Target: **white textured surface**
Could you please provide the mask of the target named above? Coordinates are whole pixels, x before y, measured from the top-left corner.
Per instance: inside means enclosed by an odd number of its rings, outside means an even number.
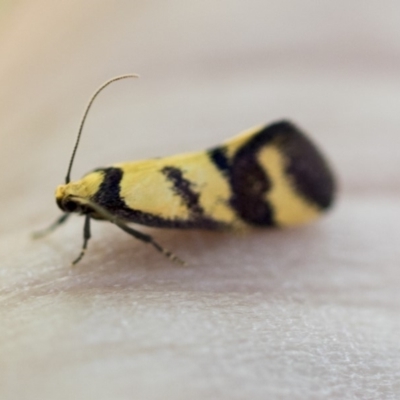
[[[395,1],[315,1],[263,0],[98,2],[94,0],[59,2],[25,0],[0,4],[0,157],[2,166],[0,200],[0,399],[145,399],[400,399],[400,253],[398,241],[400,236],[400,77],[400,4]],[[76,219],[45,240],[31,242],[28,233],[47,224],[58,215],[53,198],[54,187],[62,182],[81,113],[91,92],[108,77],[127,72],[138,72],[142,80],[116,84],[100,97],[89,118],[73,172],[74,178],[97,166],[127,159],[136,159],[207,147],[255,124],[290,116],[324,148],[338,171],[342,188],[336,209],[325,219],[304,228],[275,232],[259,230],[243,236],[201,232],[152,231],[158,240],[190,262],[191,268],[179,268],[108,224],[95,224],[88,254],[78,268],[68,268],[80,248],[83,221]]]

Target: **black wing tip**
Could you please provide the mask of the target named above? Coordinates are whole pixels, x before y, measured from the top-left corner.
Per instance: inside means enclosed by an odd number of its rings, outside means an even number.
[[[292,179],[299,194],[318,206],[322,210],[327,210],[332,207],[337,196],[337,179],[329,161],[319,147],[311,140],[307,134],[294,123],[287,119],[282,119],[267,125],[260,133],[269,136],[273,142],[276,138],[276,143],[280,150],[285,155],[286,161],[286,172]]]

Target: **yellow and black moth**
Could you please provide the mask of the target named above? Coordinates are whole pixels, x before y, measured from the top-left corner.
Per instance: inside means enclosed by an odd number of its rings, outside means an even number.
[[[68,170],[65,184],[56,188],[56,202],[64,214],[43,233],[49,232],[64,222],[74,212],[85,216],[83,249],[74,264],[82,258],[90,238],[90,219],[110,221],[134,237],[152,245],[173,260],[181,262],[178,258],[158,244],[152,237],[131,227],[127,223],[134,223],[161,228],[225,230],[238,230],[248,226],[265,227],[281,227],[304,223],[312,220],[331,207],[335,196],[335,182],[333,174],[325,158],[313,143],[291,122],[283,121],[250,129],[216,147],[207,150],[148,160],[119,163],[103,168],[96,169],[75,182],[70,182],[70,172],[86,116],[97,94],[110,83],[133,75],[125,75],[112,79],[101,86],[92,97],[84,114]]]

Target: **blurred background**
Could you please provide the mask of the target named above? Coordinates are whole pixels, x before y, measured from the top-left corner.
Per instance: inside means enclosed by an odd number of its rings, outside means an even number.
[[[398,240],[400,220],[400,110],[400,2],[395,0],[217,0],[170,0],[98,1],[0,0],[0,240],[2,311],[7,310],[0,324],[0,365],[8,374],[0,373],[0,398],[36,398],[29,393],[40,394],[40,398],[121,398],[133,388],[123,377],[134,379],[139,398],[212,398],[342,398],[398,398],[400,389]],[[92,169],[115,162],[153,157],[210,147],[251,126],[287,118],[298,124],[320,145],[337,172],[340,185],[337,208],[317,227],[269,237],[275,246],[265,246],[266,236],[257,233],[242,241],[228,239],[214,246],[217,236],[160,236],[172,249],[183,243],[187,258],[205,260],[203,270],[194,268],[184,273],[171,267],[139,266],[147,248],[138,257],[128,237],[119,248],[119,236],[98,234],[85,268],[69,271],[67,262],[80,246],[81,222],[72,223],[51,242],[29,243],[27,234],[58,217],[53,195],[55,187],[63,182],[82,113],[92,92],[113,75],[137,72],[142,78],[115,83],[97,98],[87,121],[71,177],[77,178]],[[211,291],[208,305],[197,315],[196,306],[202,302],[190,290],[210,284],[221,297],[214,305],[215,293]],[[58,297],[29,297],[30,286],[47,285],[48,274],[57,276],[52,291]],[[134,291],[120,293],[121,304],[136,304],[127,310],[106,292],[121,280],[136,286]],[[102,243],[109,243],[107,260],[115,260],[115,268],[89,269],[94,256],[102,266]],[[102,345],[92,351],[109,350],[110,358],[97,358],[84,351],[93,341]],[[181,335],[171,320],[191,338],[192,328],[199,336],[180,349]],[[90,309],[76,329],[68,318],[86,309]],[[240,304],[245,288],[257,289],[258,297]],[[209,263],[230,258],[229,267],[215,268]],[[6,308],[29,305],[32,300],[36,308],[17,309],[14,314]],[[170,286],[163,286],[165,278],[180,295],[176,303]],[[115,337],[107,318],[122,329]],[[133,256],[138,264],[133,274],[128,262]],[[121,338],[134,342],[120,348],[117,343]],[[211,325],[225,328],[207,336]],[[129,355],[124,364],[111,357]],[[135,319],[142,311],[145,323]],[[41,379],[36,372],[42,369],[47,370]],[[187,295],[191,306],[181,304]],[[117,384],[105,383],[110,375]],[[48,376],[54,387],[44,385]],[[55,395],[61,387],[65,397]],[[289,240],[295,247],[286,251]],[[149,297],[139,296],[143,288]],[[225,334],[230,340],[218,342]],[[83,358],[68,358],[81,353]],[[165,305],[164,314],[156,314]]]

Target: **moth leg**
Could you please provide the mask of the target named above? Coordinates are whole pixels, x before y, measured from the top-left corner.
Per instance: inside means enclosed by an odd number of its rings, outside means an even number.
[[[105,219],[115,224],[121,229],[132,236],[146,243],[150,244],[160,252],[166,256],[172,261],[184,266],[188,265],[185,262],[168,250],[164,248],[159,244],[149,235],[143,233],[132,228],[127,225],[121,220],[101,206],[92,201],[88,199],[77,198],[76,199],[81,203],[87,204],[88,206]],[[88,238],[90,237],[90,232],[88,232],[88,237],[84,243],[81,255],[75,260],[74,264],[82,258]],[[85,223],[85,229],[89,222]],[[89,230],[89,226],[87,229]]]
[[[161,253],[168,257],[172,261],[184,266],[188,264],[182,260],[177,256],[170,251],[164,248],[154,240],[152,236],[143,233],[132,228],[125,224],[120,221],[114,221],[114,223],[124,231],[137,239],[150,244]]]
[[[57,227],[61,225],[67,220],[70,215],[70,213],[64,213],[54,222],[48,227],[42,230],[32,233],[32,237],[33,239],[37,239],[45,236],[49,234],[54,231]]]
[[[90,225],[90,216],[88,213],[85,218],[84,228],[83,233],[83,237],[84,239],[82,248],[81,252],[77,258],[72,262],[72,265],[76,265],[82,258],[84,255],[87,248],[87,244],[90,238],[91,238]]]

